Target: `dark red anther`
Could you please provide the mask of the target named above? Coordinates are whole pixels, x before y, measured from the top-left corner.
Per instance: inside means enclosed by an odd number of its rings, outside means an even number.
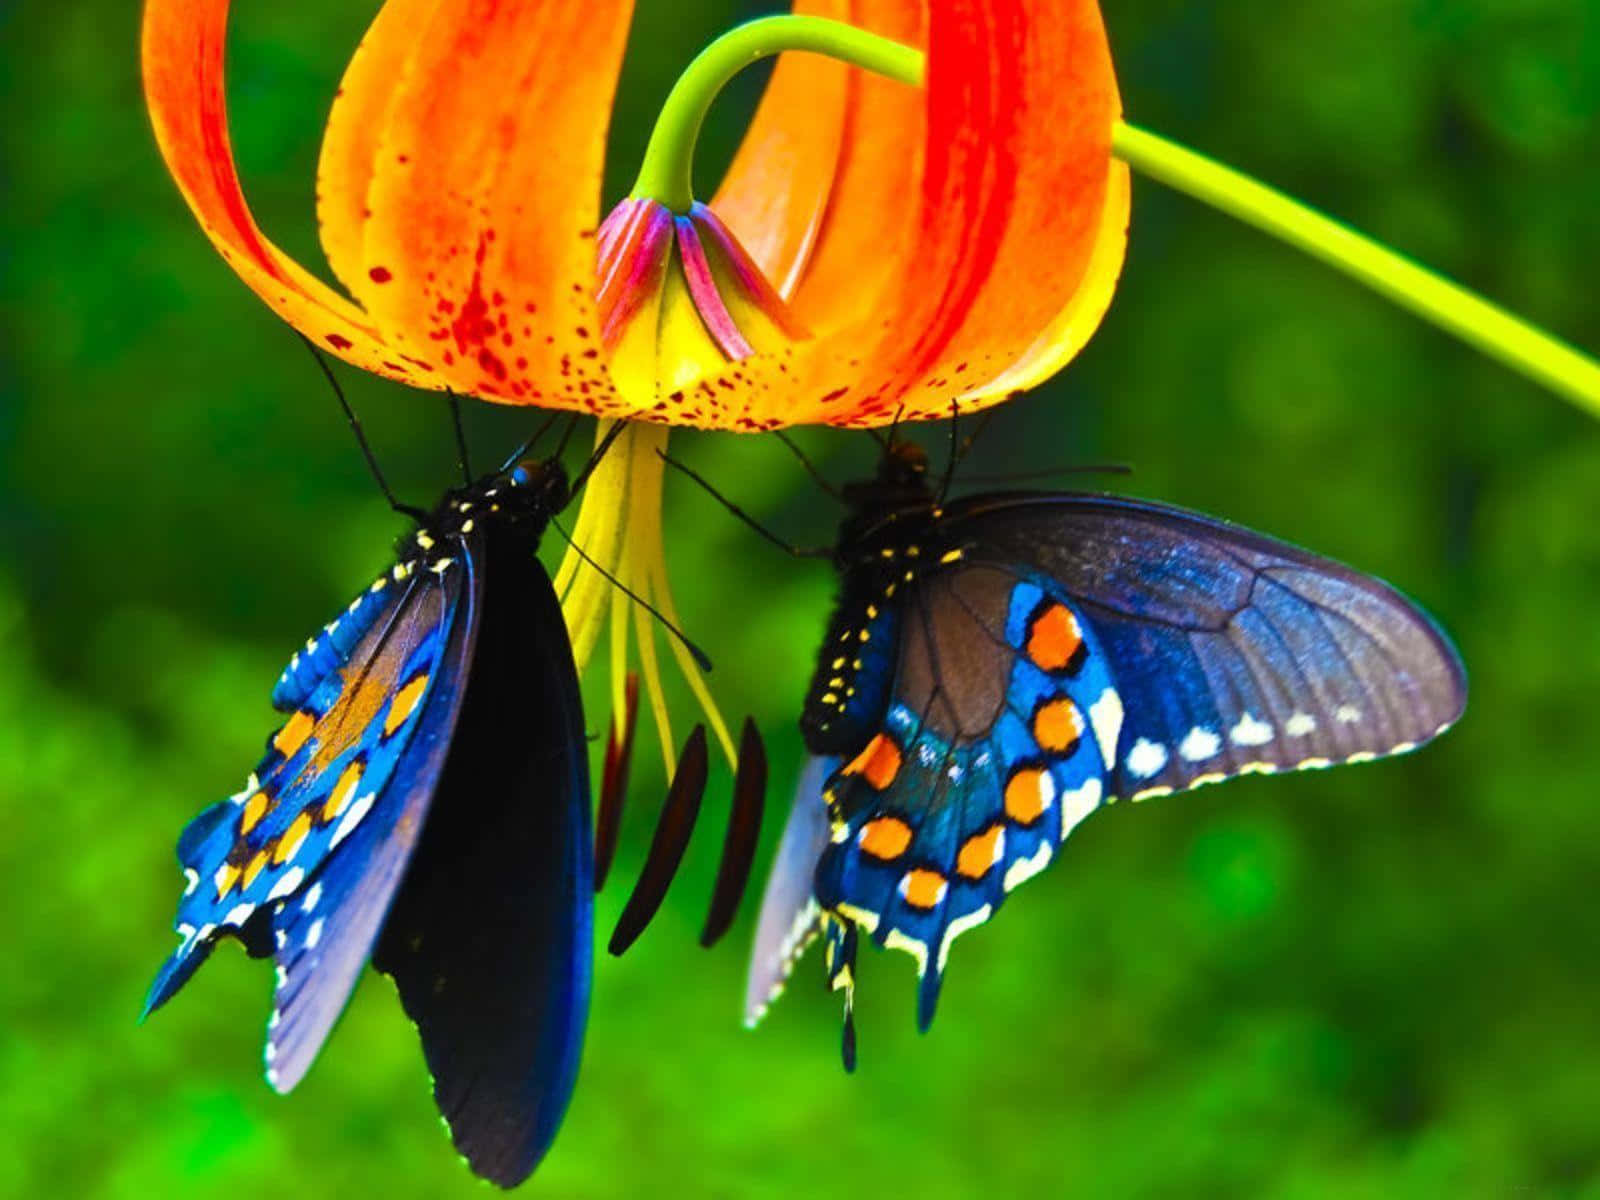
[[[708,762],[704,725],[697,725],[687,739],[640,877],[624,908],[607,946],[611,954],[618,956],[625,952],[643,931],[656,913],[679,867],[697,819],[707,780]]]
[[[709,948],[724,935],[732,923],[746,888],[757,848],[763,816],[768,771],[764,747],[755,723],[748,716],[743,727],[730,817],[708,915],[700,939],[701,946]]]
[[[631,672],[627,678],[622,732],[619,740],[617,729],[617,714],[613,712],[607,742],[601,792],[596,821],[595,838],[594,885],[596,893],[602,889],[612,863],[618,839],[622,810],[627,788],[638,702],[638,677]]]

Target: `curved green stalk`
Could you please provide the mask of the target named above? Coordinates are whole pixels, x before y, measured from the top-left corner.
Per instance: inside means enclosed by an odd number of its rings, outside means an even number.
[[[1273,189],[1150,132],[1120,123],[1113,133],[1113,153],[1136,170],[1273,235],[1357,279],[1404,307],[1600,417],[1600,363],[1478,296]]]
[[[686,213],[693,202],[691,172],[693,149],[706,114],[719,91],[740,71],[759,60],[789,50],[808,51],[832,57],[906,84],[922,83],[925,56],[916,49],[837,21],[808,16],[776,16],[750,21],[717,38],[697,56],[672,88],[654,127],[631,196],[656,200],[675,212]]]

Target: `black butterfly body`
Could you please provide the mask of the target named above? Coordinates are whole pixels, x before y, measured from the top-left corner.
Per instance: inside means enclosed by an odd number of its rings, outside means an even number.
[[[850,999],[857,934],[913,954],[921,977],[919,1023],[931,1021],[952,940],[991,917],[1013,888],[1048,865],[1064,837],[1094,809],[1119,799],[1139,800],[1237,776],[1357,762],[1413,749],[1455,722],[1465,703],[1465,676],[1452,646],[1423,613],[1376,579],[1248,530],[1166,505],[1105,495],[1040,492],[987,494],[939,505],[926,482],[921,451],[902,443],[888,453],[877,479],[845,491],[852,506],[834,555],[842,586],[800,722],[807,748],[833,767],[799,794],[790,830],[810,851],[786,847],[768,895],[757,944],[746,1015],[758,1016],[810,936],[827,933],[829,980]],[[815,866],[809,892],[787,877],[806,863]]]
[[[336,1022],[367,959],[394,979],[405,1009],[418,1026],[438,1102],[457,1147],[477,1173],[506,1187],[525,1179],[552,1141],[575,1084],[588,1008],[592,968],[593,871],[588,766],[576,670],[556,594],[536,554],[543,529],[568,498],[566,475],[554,460],[520,465],[451,492],[399,547],[397,562],[289,662],[273,691],[274,706],[290,714],[241,793],[206,810],[183,831],[177,848],[188,882],[175,925],[183,942],[159,972],[145,1009],[152,1012],[180,989],[224,934],[238,937],[253,956],[275,956],[278,980],[266,1051],[268,1082],[284,1093],[299,1083]]]

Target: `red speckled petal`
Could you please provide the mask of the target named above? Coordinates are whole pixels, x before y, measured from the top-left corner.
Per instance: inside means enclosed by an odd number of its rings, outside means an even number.
[[[322,245],[334,272],[350,291],[359,295],[369,269],[365,262],[365,236],[368,211],[368,193],[391,100],[400,84],[417,44],[416,33],[429,19],[441,0],[387,0],[376,16],[347,67],[327,120],[319,165],[317,199]]]
[[[234,270],[280,316],[319,345],[369,371],[420,386],[441,386],[419,361],[405,357],[385,339],[354,305],[303,269],[268,240],[256,225],[242,193],[228,133],[224,80],[224,45],[229,5],[227,0],[149,0],[145,10],[142,53],[146,96],[157,140],[171,173],[207,236]]]
[[[621,409],[602,361],[593,301],[599,192],[608,120],[632,8],[630,0],[436,0],[404,0],[405,21],[381,14],[345,80],[333,126],[364,120],[379,127],[378,135],[338,133],[322,162],[325,211],[342,213],[326,236],[338,243],[341,271],[380,329],[411,353],[430,359],[453,387],[492,400],[613,412]],[[356,261],[350,215],[368,212]],[[360,143],[376,156],[369,171],[347,152]]]
[[[1103,310],[1121,263],[1125,223],[1107,209],[1111,131],[1120,109],[1104,28],[1093,0],[941,0],[928,12],[928,87],[917,99],[925,115],[916,154],[903,149],[912,117],[891,117],[894,94],[882,95],[875,116],[850,127],[820,237],[791,303],[794,312],[818,337],[738,364],[736,384],[702,421],[741,429],[812,421],[854,426],[947,416],[957,396],[967,409],[1002,400],[1010,390],[994,386],[1011,371],[1031,386],[1082,345]]]

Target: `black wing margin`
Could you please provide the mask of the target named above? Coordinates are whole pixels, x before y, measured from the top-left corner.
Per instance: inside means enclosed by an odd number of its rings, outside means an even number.
[[[554,1138],[576,1081],[592,981],[593,868],[588,765],[577,676],[557,597],[529,539],[515,531],[490,528],[478,566],[484,573],[483,616],[473,673],[427,830],[375,951],[373,964],[396,981],[402,1003],[419,1029],[438,1104],[458,1149],[477,1173],[505,1187],[516,1186],[534,1169]]]
[[[1467,680],[1455,648],[1427,615],[1383,581],[1238,526],[1166,505],[1118,497],[1071,493],[975,496],[949,507],[947,528],[970,562],[989,562],[1016,572],[1030,569],[1056,580],[1071,597],[1109,662],[1123,714],[1110,790],[1113,795],[1142,798],[1246,773],[1324,766],[1404,752],[1436,736],[1461,716]]]

